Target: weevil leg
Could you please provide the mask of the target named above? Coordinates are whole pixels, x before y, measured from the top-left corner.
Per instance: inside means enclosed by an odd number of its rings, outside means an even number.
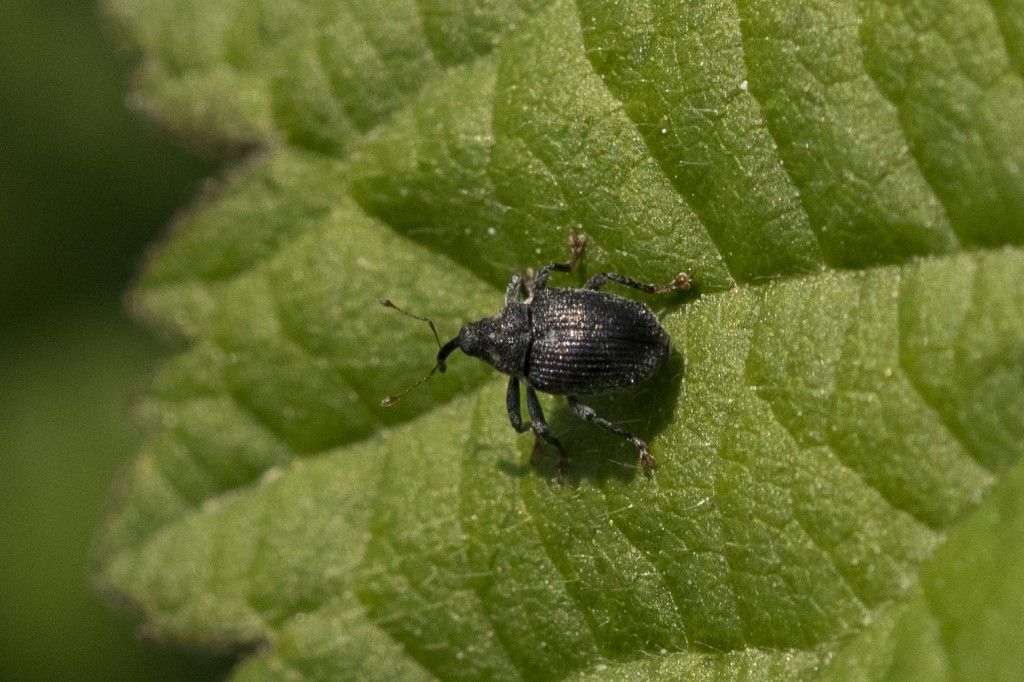
[[[655,294],[666,293],[676,290],[689,290],[692,281],[689,275],[685,273],[680,273],[669,283],[662,285],[649,284],[615,273],[606,272],[594,275],[584,286],[584,288],[598,290],[610,281],[616,282],[645,292]]]
[[[528,411],[531,419],[533,429],[537,437],[531,457],[531,461],[535,461],[540,445],[540,439],[543,439],[557,448],[559,456],[557,466],[557,480],[560,485],[564,482],[564,475],[568,468],[568,457],[561,443],[551,432],[544,415],[538,398],[534,389],[527,385],[526,392],[526,399]]]
[[[523,423],[521,409],[520,400],[519,379],[516,377],[511,377],[508,384],[506,399],[508,413],[511,425],[519,433],[523,433],[531,429],[531,423]]]
[[[638,437],[607,420],[597,415],[593,408],[582,403],[575,396],[567,396],[569,407],[573,414],[584,420],[595,424],[618,435],[627,440],[631,441],[637,448],[639,452],[639,462],[645,475],[649,478],[656,465],[655,459],[650,454],[646,442]]]
[[[572,229],[570,235],[571,256],[569,261],[563,262],[552,262],[540,268],[533,282],[533,289],[544,289],[551,270],[562,272],[569,272],[575,268],[582,259],[583,254],[587,241],[586,236],[579,233]]]
[[[523,277],[517,273],[512,273],[506,290],[505,301],[506,306],[512,303],[519,301],[521,296],[525,297],[527,292],[525,283]]]

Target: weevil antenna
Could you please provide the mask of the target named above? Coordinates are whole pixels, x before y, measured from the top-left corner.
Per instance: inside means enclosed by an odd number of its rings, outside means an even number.
[[[391,301],[388,299],[382,298],[378,301],[382,306],[393,309],[406,316],[414,319],[426,322],[432,331],[438,346],[439,350],[443,347],[434,324],[430,319],[412,314],[398,307]]]
[[[388,407],[392,406],[413,389],[426,382],[439,370],[443,373],[445,370],[445,364],[442,355],[443,347],[434,324],[430,319],[412,314],[400,308],[388,299],[382,299],[378,300],[382,306],[393,309],[404,315],[417,320],[423,321],[428,323],[437,343],[439,350],[438,359],[436,363],[429,373],[399,393],[385,397],[381,402],[381,406]]]
[[[440,364],[435,364],[428,374],[417,381],[399,393],[388,396],[381,400],[381,406],[385,407],[389,407],[395,404],[408,393],[415,388],[429,380],[441,366]]]

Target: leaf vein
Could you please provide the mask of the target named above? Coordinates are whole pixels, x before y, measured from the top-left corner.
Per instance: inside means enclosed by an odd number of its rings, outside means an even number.
[[[827,259],[829,251],[823,248],[821,237],[821,223],[815,220],[812,212],[808,210],[806,193],[804,188],[795,179],[784,154],[782,154],[776,130],[766,115],[759,99],[749,88],[745,94],[750,97],[757,108],[761,124],[771,139],[774,150],[778,155],[780,166],[789,184],[793,188],[800,200],[801,207],[808,224],[812,227],[810,231],[813,235],[818,249],[823,259]],[[748,53],[749,34],[744,28],[742,0],[734,0],[736,14],[737,32],[740,38],[739,46],[745,77],[748,77],[751,70]]]
[[[964,231],[964,227],[957,221],[950,220],[951,211],[950,200],[939,188],[931,173],[927,172],[926,165],[920,155],[919,145],[907,127],[904,118],[907,114],[903,101],[888,92],[881,81],[867,64],[867,47],[864,29],[865,19],[863,13],[863,4],[858,3],[855,10],[860,24],[857,45],[863,70],[879,96],[889,103],[897,113],[898,129],[908,152],[908,158],[916,166],[917,172],[926,184],[946,218],[946,222],[955,234],[959,246],[969,242],[968,236]]]
[[[663,165],[653,152],[643,132],[641,123],[631,116],[625,104],[609,85],[594,62],[592,51],[583,44],[582,48],[592,72],[608,95],[618,106],[637,133],[638,143],[644,147],[648,159],[663,177],[681,202],[698,218],[696,222],[705,233],[733,282],[738,282],[742,280],[730,258],[726,257],[721,241],[713,230],[709,227],[706,213],[686,196],[678,185],[666,171]],[[583,13],[578,0],[572,0],[576,9],[575,16],[576,22],[582,33]]]

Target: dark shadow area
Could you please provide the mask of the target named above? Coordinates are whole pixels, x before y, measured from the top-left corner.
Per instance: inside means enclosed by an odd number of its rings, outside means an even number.
[[[125,318],[115,300],[105,307],[91,305],[49,310],[49,318],[39,315],[23,325],[20,336],[7,336],[0,350],[5,361],[0,366],[0,475],[5,491],[0,497],[0,599],[4,616],[0,623],[0,679],[153,680],[221,680],[233,663],[232,657],[211,657],[139,641],[136,622],[127,612],[113,610],[93,587],[90,560],[94,539],[102,526],[114,481],[124,474],[137,446],[138,434],[130,415],[130,404],[145,387],[145,377],[161,352],[149,336]]]
[[[217,173],[214,164],[193,156],[124,107],[130,67],[126,54],[119,57],[95,0],[48,3],[17,0],[5,4],[0,34],[0,292],[0,518],[0,680],[217,680],[225,677],[235,661],[139,642],[138,626],[127,615],[112,611],[92,589],[88,557],[114,483],[135,456],[139,435],[130,418],[130,404],[143,390],[161,348],[123,313],[120,299],[146,247],[164,232],[173,214],[193,196],[205,177]]]
[[[89,296],[101,298],[118,293],[134,272],[146,246],[165,230],[170,217],[195,194],[204,176],[216,173],[214,165],[185,152],[172,137],[155,132],[139,115],[126,109],[125,100],[132,65],[128,54],[119,54],[114,44],[116,32],[102,19],[95,0],[48,3],[19,0],[5,4],[0,31],[0,188],[0,255],[0,312],[7,332],[41,308]]]
[[[525,459],[515,461],[505,458],[497,460],[497,467],[503,473],[514,478],[522,478],[528,475],[536,469]],[[512,433],[518,436],[514,431]],[[532,435],[529,437],[532,439]]]

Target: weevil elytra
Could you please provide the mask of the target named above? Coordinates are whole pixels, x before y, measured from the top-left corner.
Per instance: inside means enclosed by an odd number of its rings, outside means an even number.
[[[587,238],[574,232],[570,233],[571,257],[568,262],[553,262],[541,267],[530,286],[520,274],[512,274],[507,287],[504,308],[499,315],[464,324],[456,337],[442,344],[431,320],[405,312],[384,298],[381,304],[429,324],[439,346],[436,363],[428,374],[401,393],[385,398],[381,403],[387,407],[438,372],[446,372],[446,358],[457,349],[483,360],[510,377],[507,390],[507,408],[512,427],[520,433],[533,429],[535,437],[531,461],[535,461],[542,439],[558,449],[558,482],[562,482],[569,461],[562,443],[550,432],[536,392],[566,396],[571,413],[631,441],[638,449],[640,466],[649,477],[656,464],[644,440],[597,415],[592,408],[579,401],[579,396],[609,392],[629,387],[650,378],[670,353],[670,338],[646,304],[600,290],[610,281],[653,294],[689,289],[692,279],[684,272],[665,285],[646,284],[619,274],[607,272],[593,275],[582,288],[556,288],[547,286],[551,271],[570,272],[580,263]],[[523,422],[520,403],[520,382],[526,383],[526,403],[531,422]]]

